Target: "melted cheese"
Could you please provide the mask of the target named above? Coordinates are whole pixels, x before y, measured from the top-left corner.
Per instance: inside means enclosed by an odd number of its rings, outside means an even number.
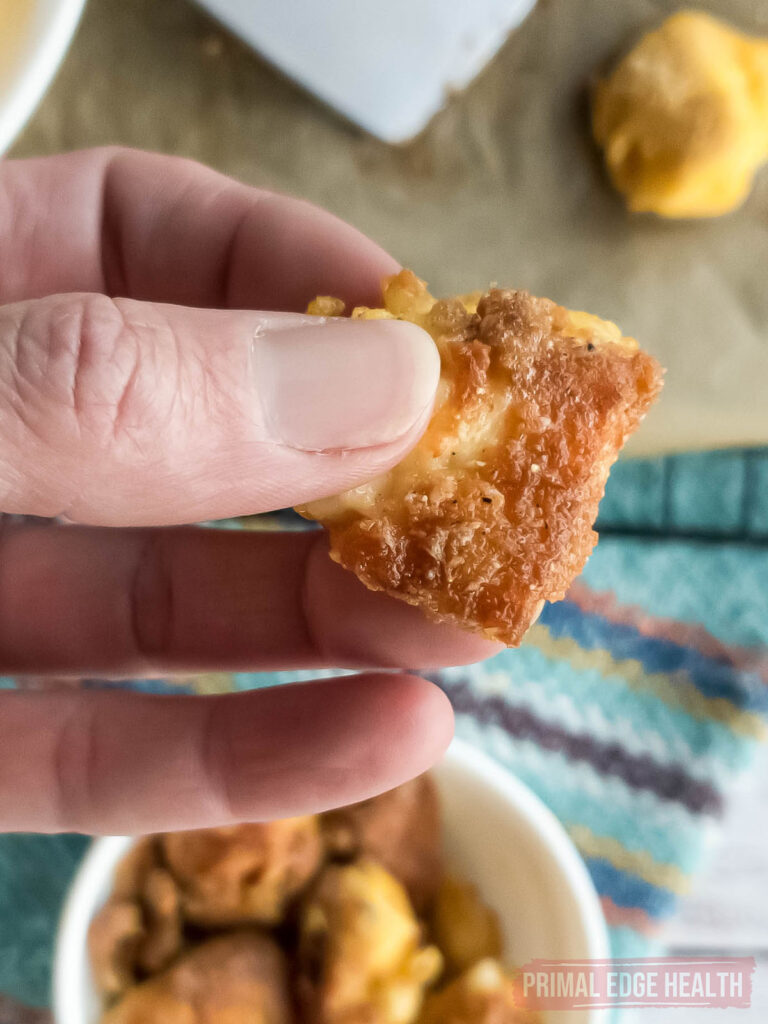
[[[390,471],[342,494],[313,502],[301,508],[303,513],[325,522],[345,518],[350,512],[372,517],[380,505],[391,500],[397,501],[414,492],[425,492],[436,482],[460,478],[483,464],[485,455],[497,445],[510,412],[504,387],[488,387],[484,394],[478,394],[469,415],[457,416],[451,414],[454,384],[446,373],[444,363],[438,387],[432,420],[420,442],[411,453]],[[418,278],[406,279],[406,284],[400,275],[389,286],[385,296],[388,308],[356,307],[351,316],[361,319],[405,318],[424,326],[435,301]],[[581,311],[562,310],[562,323],[556,325],[563,333],[587,344],[617,344],[629,352],[637,348],[636,340],[623,336],[617,325]],[[318,315],[339,315],[344,309],[337,299],[320,297],[308,306],[308,312]],[[476,313],[481,291],[461,296],[460,300],[469,313]]]
[[[703,12],[683,11],[668,18],[659,29],[646,35],[620,63],[611,76],[597,86],[593,107],[593,129],[596,140],[603,148],[610,177],[633,211],[653,211],[667,217],[702,217],[719,215],[738,207],[748,194],[756,170],[768,157],[768,40],[746,36]]]

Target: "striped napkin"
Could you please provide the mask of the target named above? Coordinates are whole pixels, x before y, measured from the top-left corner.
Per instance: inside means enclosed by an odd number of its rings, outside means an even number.
[[[667,921],[710,850],[733,784],[748,767],[767,730],[768,698],[768,449],[621,462],[613,472],[601,511],[601,542],[565,601],[547,607],[519,650],[503,652],[485,664],[442,671],[434,677],[455,703],[458,733],[487,751],[528,784],[558,816],[584,858],[600,895],[616,956],[635,956],[657,951]],[[86,842],[82,837],[4,836],[0,846],[0,992],[40,1006],[47,1001],[51,943],[61,900]],[[264,675],[210,674],[172,684],[190,692],[224,692],[319,675],[311,672]],[[164,691],[166,680],[136,682],[143,689]],[[266,524],[297,525],[279,516]]]

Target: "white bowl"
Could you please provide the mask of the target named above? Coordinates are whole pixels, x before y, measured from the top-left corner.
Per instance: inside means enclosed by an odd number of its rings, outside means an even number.
[[[433,770],[442,800],[446,859],[450,868],[475,882],[490,905],[499,913],[504,932],[506,961],[520,966],[532,959],[606,959],[609,955],[606,927],[598,898],[583,862],[560,824],[542,802],[526,787],[474,747],[455,739],[444,758]],[[89,922],[109,894],[115,866],[134,840],[127,837],[112,837],[95,841],[84,859],[66,901],[56,941],[53,977],[53,1011],[56,1024],[95,1024],[99,1016],[99,1001],[91,980],[86,941]],[[603,1010],[579,1010],[552,1014],[551,1024],[596,1024],[604,1019]]]
[[[79,20],[86,0],[12,0],[9,8],[0,13],[0,154],[7,149],[24,126],[48,87],[63,58]]]

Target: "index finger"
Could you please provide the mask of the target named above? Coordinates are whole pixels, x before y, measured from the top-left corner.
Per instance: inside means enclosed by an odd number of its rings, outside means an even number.
[[[65,292],[96,292],[149,301],[199,307],[301,311],[316,294],[335,294],[351,304],[378,304],[382,277],[398,269],[396,261],[361,233],[329,213],[304,201],[246,186],[191,160],[112,147],[28,160],[2,162],[0,170],[0,304]]]

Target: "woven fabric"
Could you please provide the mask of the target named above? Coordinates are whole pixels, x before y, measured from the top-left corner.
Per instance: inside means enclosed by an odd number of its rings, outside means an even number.
[[[558,816],[583,856],[599,892],[616,956],[636,956],[657,949],[664,926],[706,858],[736,778],[748,767],[766,732],[768,665],[768,451],[719,453],[622,464],[614,472],[601,510],[602,538],[584,573],[564,601],[547,607],[519,650],[506,651],[482,665],[444,671],[434,677],[455,703],[458,733],[492,755],[528,784]],[[40,1006],[47,1001],[50,948],[61,900],[86,842],[82,837],[0,836],[0,991]],[[208,674],[173,683],[174,690],[208,693],[250,688],[318,676],[318,672],[265,674]],[[299,525],[287,516],[245,523],[251,527]],[[167,680],[147,680],[134,684],[150,691],[168,690]]]
[[[737,550],[687,542],[606,541],[591,561],[583,581],[573,587],[566,601],[548,607],[520,650],[505,652],[486,664],[444,673],[443,682],[454,702],[462,735],[481,745],[533,788],[558,816],[585,859],[603,904],[615,956],[635,956],[657,949],[664,925],[707,856],[735,780],[749,765],[766,731],[768,664],[764,646],[768,636],[768,551]],[[747,594],[750,600],[749,615],[740,615]]]
[[[741,450],[679,455],[656,459],[620,461],[614,468],[605,497],[601,505],[599,525],[601,531],[643,533],[656,535],[738,540],[749,542],[768,543],[768,449]]]

